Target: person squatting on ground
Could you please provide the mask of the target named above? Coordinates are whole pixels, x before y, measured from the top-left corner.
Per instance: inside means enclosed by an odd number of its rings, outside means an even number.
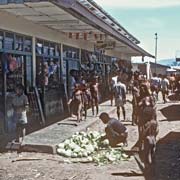
[[[114,118],[108,117],[110,116],[106,113],[105,112],[101,113],[99,117],[105,125],[106,123],[107,125],[105,129],[105,131],[106,135],[100,140],[108,139],[110,144],[110,146],[114,147],[118,145],[120,143],[122,143],[127,146],[127,141],[128,133],[127,129],[121,122]]]
[[[126,114],[124,104],[125,106],[126,100],[126,88],[125,84],[121,83],[120,78],[118,78],[117,82],[118,83],[114,85],[114,92],[115,100],[115,104],[117,108],[117,112],[118,120],[120,120],[120,108],[121,106],[122,110],[124,120],[126,120]]]
[[[97,77],[93,77],[92,81],[90,83],[90,87],[91,99],[92,113],[94,117],[94,105],[96,108],[96,115],[98,115],[99,111],[99,101],[98,103],[99,99],[99,88],[98,77],[96,76]]]
[[[26,128],[28,123],[27,118],[27,112],[29,103],[28,100],[27,96],[24,93],[24,86],[21,84],[20,84],[15,87],[15,89],[16,95],[14,97],[12,101],[12,105],[14,112],[14,119],[16,123],[16,142],[22,143],[26,134]]]

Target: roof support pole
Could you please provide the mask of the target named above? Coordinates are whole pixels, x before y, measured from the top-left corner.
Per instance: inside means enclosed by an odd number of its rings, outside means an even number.
[[[157,42],[158,38],[157,33],[155,33],[155,73],[157,73]]]
[[[33,74],[32,72],[33,76],[33,87],[37,86],[36,85],[36,40],[34,36],[32,38],[32,64]]]

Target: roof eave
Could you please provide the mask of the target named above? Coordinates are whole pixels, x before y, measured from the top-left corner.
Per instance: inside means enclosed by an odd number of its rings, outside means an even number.
[[[74,16],[80,19],[90,25],[113,37],[114,38],[119,41],[122,42],[130,47],[135,50],[139,52],[141,56],[146,56],[154,58],[154,56],[147,52],[136,44],[132,42],[127,38],[122,35],[109,26],[99,18],[97,17],[89,11],[83,6],[75,0],[54,0],[52,2],[61,8],[62,8],[66,11],[67,11]],[[34,0],[29,0],[32,1]]]

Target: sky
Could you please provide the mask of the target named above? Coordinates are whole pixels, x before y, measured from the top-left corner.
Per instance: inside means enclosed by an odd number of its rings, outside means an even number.
[[[180,51],[180,0],[94,0],[98,4],[117,20],[126,30],[137,38],[141,42],[140,46],[150,53],[154,55],[155,53],[155,33],[159,34],[158,35],[158,51],[157,60],[174,58]]]

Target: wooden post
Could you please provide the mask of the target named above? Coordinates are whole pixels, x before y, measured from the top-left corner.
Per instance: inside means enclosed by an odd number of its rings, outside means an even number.
[[[7,98],[6,94],[7,90],[7,77],[6,70],[4,68],[5,65],[4,64],[5,62],[4,57],[5,59],[4,54],[1,55],[3,70],[3,88],[2,92],[3,102],[3,108],[4,106],[3,111],[4,115],[3,126],[4,127],[3,131],[5,131],[2,133],[7,132]]]
[[[37,86],[36,85],[36,41],[35,37],[32,37],[32,64],[33,78],[33,87]]]
[[[81,60],[82,54],[82,49],[80,47],[79,52],[79,61],[81,66],[81,64],[82,58]]]
[[[61,44],[60,47],[60,78],[61,84],[64,84],[63,77],[63,44]]]

